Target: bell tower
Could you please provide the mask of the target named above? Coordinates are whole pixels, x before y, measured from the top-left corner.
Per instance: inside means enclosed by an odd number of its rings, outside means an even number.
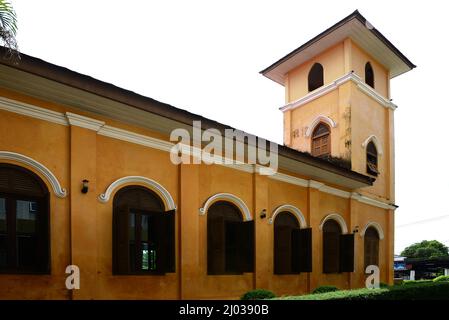
[[[415,65],[409,60],[356,10],[347,17],[262,71],[263,75],[285,87],[285,105],[280,108],[284,116],[284,144],[291,148],[333,161],[337,161],[348,168],[376,179],[373,186],[359,192],[388,201],[394,201],[394,112],[397,107],[392,103],[390,95],[390,79],[413,69]]]

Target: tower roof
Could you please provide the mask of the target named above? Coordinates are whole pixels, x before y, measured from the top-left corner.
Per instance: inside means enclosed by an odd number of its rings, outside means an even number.
[[[357,9],[351,14],[279,60],[260,72],[262,74],[268,78],[284,86],[285,74],[315,56],[347,38],[351,38],[355,43],[370,54],[390,71],[390,77],[392,78],[402,74],[416,67],[407,57],[403,54],[384,36],[363,17]]]

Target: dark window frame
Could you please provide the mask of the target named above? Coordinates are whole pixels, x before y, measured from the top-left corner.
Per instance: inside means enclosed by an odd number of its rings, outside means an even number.
[[[371,226],[366,229],[364,236],[364,264],[365,268],[370,265],[374,265],[379,266],[380,256],[380,237],[377,229]]]
[[[327,123],[323,122],[319,122],[315,127],[312,132],[311,137],[311,154],[316,157],[323,157],[330,156],[331,154],[331,129],[329,125]],[[327,147],[326,152],[322,152],[324,138],[327,138],[327,144],[326,142]],[[323,125],[327,130],[328,131],[318,134],[317,133],[317,132]],[[318,152],[315,151],[317,142],[318,143],[320,144],[320,151]]]
[[[308,74],[308,92],[311,92],[323,86],[324,84],[324,70],[323,66],[319,63],[314,63],[310,70]]]
[[[374,89],[375,87],[375,79],[374,70],[370,62],[367,62],[365,65],[365,83]]]
[[[175,237],[176,227],[174,210],[169,211],[165,211],[164,205],[162,199],[151,190],[142,186],[131,185],[123,188],[118,191],[114,197],[113,212],[113,246],[112,250],[113,258],[113,275],[139,275],[144,276],[159,275],[163,275],[176,272],[176,250]],[[150,243],[150,223],[148,227],[147,241],[142,241],[142,216],[146,216],[158,226],[162,223],[163,227],[167,228],[165,235],[159,234],[160,230],[155,231],[157,239],[153,239],[156,253],[156,259],[160,259],[161,268],[156,261],[156,270],[151,270],[150,266],[147,271],[142,268],[143,256],[142,258],[143,243]],[[144,208],[133,205],[120,204],[120,197],[127,193],[131,193],[135,190],[143,191],[151,197],[153,201],[158,201],[159,210]],[[129,247],[131,241],[128,233],[130,229],[129,218],[132,213],[135,217],[134,224],[134,259],[132,260]],[[126,267],[120,264],[125,259]],[[126,237],[126,240],[122,243],[121,237]],[[125,253],[121,248],[127,245]],[[124,256],[126,251],[127,256]]]
[[[338,221],[329,218],[324,224],[322,229],[323,233],[322,237],[323,241],[323,273],[330,274],[335,274],[345,272],[354,272],[354,242],[355,240],[354,233],[350,233],[342,234],[343,230]]]
[[[38,175],[28,169],[12,164],[0,163],[0,169],[5,168],[25,174],[27,178],[32,179],[40,189],[39,194],[36,192],[15,191],[10,189],[0,188],[0,198],[5,199],[6,219],[6,238],[7,266],[0,268],[0,274],[51,274],[51,262],[50,207],[50,194],[46,185]],[[21,235],[17,230],[17,201],[27,201],[37,203],[38,211],[36,214],[34,238],[36,242],[36,251],[32,253],[36,256],[35,265],[27,267],[18,265],[18,256],[17,237]]]
[[[312,272],[312,237],[311,228],[300,228],[300,223],[295,215],[288,211],[281,211],[275,218],[273,225],[273,274],[278,275],[286,275],[299,274],[302,272]]]
[[[241,275],[245,273],[254,273],[254,254],[255,250],[254,239],[254,220],[244,221],[241,210],[231,202],[221,200],[214,203],[208,208],[207,215],[207,275]]]
[[[371,141],[367,144],[366,151],[366,159],[367,167],[366,169],[368,174],[375,176],[379,176],[378,163],[378,153],[377,148],[373,141]]]

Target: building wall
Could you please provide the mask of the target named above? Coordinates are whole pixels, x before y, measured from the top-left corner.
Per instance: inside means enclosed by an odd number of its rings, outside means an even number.
[[[358,273],[346,273],[327,275],[322,274],[322,232],[318,229],[324,217],[332,213],[338,213],[344,218],[350,232],[356,224],[362,226],[367,220],[374,220],[380,224],[386,235],[392,236],[391,221],[386,219],[388,210],[353,204],[354,200],[330,195],[309,187],[303,187],[256,174],[216,165],[173,165],[167,152],[128,142],[99,135],[95,131],[73,125],[65,126],[0,109],[0,150],[17,152],[37,160],[48,168],[68,191],[68,196],[62,199],[55,196],[50,185],[51,275],[24,275],[0,274],[0,299],[170,299],[237,298],[247,291],[256,288],[272,289],[277,295],[306,293],[320,285],[335,285],[341,288],[358,287],[364,278],[358,266]],[[106,203],[99,202],[98,197],[114,181],[122,177],[135,175],[142,176],[155,180],[167,189],[177,206],[176,219],[176,272],[160,276],[129,276],[112,274],[112,204],[115,191]],[[218,193],[231,193],[245,202],[255,222],[255,272],[241,275],[207,276],[207,215],[200,215],[199,210],[209,197]],[[300,210],[313,231],[313,272],[282,276],[273,275],[273,225],[268,223],[268,219],[276,208],[284,204],[292,204]],[[163,135],[63,106],[54,105],[49,101],[40,101],[1,89],[1,96],[60,112],[72,112],[107,122],[106,124],[161,139],[167,139]],[[70,264],[79,265],[81,272],[81,290],[68,291],[65,287],[65,267]],[[389,267],[386,255],[392,253],[383,247],[391,247],[392,238],[387,236],[381,249],[382,261],[381,267],[385,275]],[[357,267],[364,254],[360,246],[361,237],[356,236],[356,247]],[[82,179],[89,179],[89,192],[85,194],[80,193]],[[263,208],[267,210],[267,219],[261,219],[259,215]],[[41,175],[45,183],[49,182]]]
[[[373,134],[379,143],[378,151],[382,151],[378,158],[380,174],[376,178],[373,187],[361,190],[362,193],[381,198],[387,201],[394,201],[394,152],[393,143],[394,139],[392,110],[385,107],[364,92],[352,81],[348,81],[332,90],[298,107],[284,112],[284,142],[288,147],[311,153],[311,136],[306,134],[309,130],[313,129],[314,120],[321,116],[329,117],[337,125],[331,128],[331,156],[351,160],[352,170],[367,175],[366,164],[366,149],[362,147],[362,143]],[[319,61],[324,67],[324,86],[352,71],[365,82],[365,63],[370,62],[373,68],[375,76],[375,91],[385,98],[389,98],[389,74],[387,69],[375,60],[350,39],[344,41],[320,54],[289,72],[285,85],[287,94],[287,103],[292,102],[308,94],[307,88],[308,74],[313,64]]]
[[[361,78],[365,81],[365,66],[367,62],[370,62],[374,72],[375,86],[375,90],[379,93],[386,98],[390,98],[389,89],[389,77],[388,70],[376,60],[370,56],[367,52],[362,49],[355,43],[351,41],[351,70]]]
[[[286,89],[288,93],[286,100],[287,103],[294,101],[308,94],[308,74],[310,70],[315,63],[320,63],[324,69],[324,85],[328,84],[341,76],[345,73],[344,64],[344,46],[342,42],[328,49],[322,53],[314,57],[291,71],[287,75]]]

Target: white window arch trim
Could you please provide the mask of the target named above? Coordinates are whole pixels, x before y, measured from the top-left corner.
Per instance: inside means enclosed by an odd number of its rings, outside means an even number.
[[[43,176],[50,184],[56,196],[60,198],[64,198],[67,196],[67,192],[65,188],[62,188],[60,182],[52,172],[45,166],[39,162],[25,155],[13,152],[5,151],[0,151],[0,160],[4,160],[13,161],[13,162],[26,165],[32,168]]]
[[[140,176],[127,176],[118,179],[109,185],[105,192],[98,197],[99,201],[103,203],[107,203],[110,199],[112,194],[117,190],[126,185],[134,184],[144,186],[153,191],[160,196],[164,203],[166,211],[172,210],[176,210],[176,206],[172,196],[162,185],[151,179],[146,177]]]
[[[236,196],[232,194],[228,193],[218,193],[208,198],[205,202],[202,208],[199,209],[199,214],[201,215],[205,215],[212,204],[219,201],[226,201],[230,202],[235,205],[239,208],[242,214],[245,221],[249,221],[253,219],[249,210],[248,207],[243,200]]]
[[[329,117],[321,115],[314,119],[306,131],[306,137],[310,137],[311,136],[313,131],[318,124],[322,122],[328,124],[331,128],[335,128],[337,125],[337,123]]]
[[[362,148],[365,149],[366,149],[368,145],[371,141],[375,144],[377,151],[377,152],[380,157],[383,153],[383,149],[378,138],[374,135],[370,135],[361,145]]]
[[[382,228],[380,224],[379,223],[370,221],[370,222],[367,223],[360,234],[361,237],[364,237],[368,228],[372,227],[375,228],[378,233],[380,241],[384,239],[384,233]]]
[[[268,224],[273,224],[275,220],[277,215],[282,212],[287,212],[291,213],[295,216],[299,223],[301,229],[307,228],[307,223],[305,218],[301,211],[296,207],[292,205],[285,204],[280,206],[276,208],[272,215],[268,220]]]
[[[348,232],[348,228],[346,223],[343,217],[340,215],[336,213],[332,213],[323,218],[319,226],[319,230],[323,230],[324,225],[327,221],[332,220],[336,221],[340,226],[342,230],[342,234],[347,234]]]

